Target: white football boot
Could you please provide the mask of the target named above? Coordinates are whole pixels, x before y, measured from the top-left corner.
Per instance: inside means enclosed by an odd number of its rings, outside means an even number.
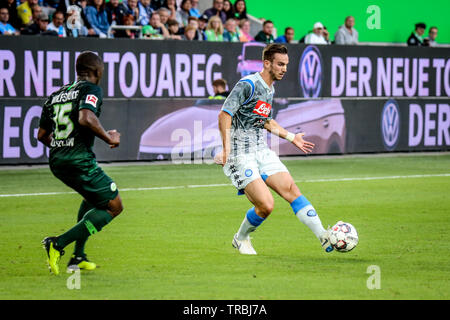
[[[246,237],[248,238],[243,240],[238,240],[237,238],[237,234],[235,234],[232,242],[232,246],[237,249],[238,249],[241,254],[254,255],[256,255],[257,254],[252,245],[250,239],[250,237]]]
[[[330,227],[328,227],[326,231],[320,236],[319,240],[323,249],[328,253],[329,252],[333,251],[334,249],[329,239],[329,235]]]

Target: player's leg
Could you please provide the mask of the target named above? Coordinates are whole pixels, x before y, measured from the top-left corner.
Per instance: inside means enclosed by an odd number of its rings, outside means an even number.
[[[73,257],[85,257],[84,248],[85,248],[85,244],[88,238],[88,237],[85,238],[76,240],[73,255]],[[77,219],[77,223],[81,221],[87,212],[96,207],[94,206],[84,199],[83,199],[79,209]]]
[[[57,237],[49,237],[43,240],[44,246],[48,255],[48,261],[50,268],[53,273],[58,274],[59,270],[58,264],[60,256],[64,254],[64,248],[71,243],[75,241],[86,242],[88,237],[100,231],[116,216],[123,210],[122,202],[115,184],[101,169],[97,167],[90,171],[88,175],[75,175],[67,177],[63,175],[55,174],[58,178],[81,194],[93,207],[84,214],[80,221],[68,231]],[[91,270],[95,269],[95,264],[91,263],[89,265],[85,256],[79,258],[78,267],[83,267],[87,270]],[[72,266],[77,262],[71,259],[68,266]],[[84,205],[79,211],[87,209]]]
[[[248,199],[255,206],[248,210],[238,231],[235,235],[232,243],[242,254],[256,254],[256,252],[253,248],[249,236],[251,232],[255,231],[270,214],[272,212],[274,204],[274,200],[270,191],[262,179],[259,178],[249,183],[245,188],[244,191]]]
[[[312,205],[300,191],[289,172],[279,172],[269,176],[265,181],[267,185],[280,195],[284,199],[289,202],[294,213],[300,221],[308,227],[320,241],[322,246],[326,252],[332,251],[332,247],[329,243],[327,230],[323,228],[321,221],[316,211]]]

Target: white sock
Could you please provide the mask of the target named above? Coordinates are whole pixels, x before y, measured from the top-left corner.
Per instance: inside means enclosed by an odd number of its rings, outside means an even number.
[[[314,208],[311,204],[308,204],[308,205],[300,209],[296,214],[297,218],[311,230],[320,241],[320,238],[326,230],[323,227],[321,221]]]
[[[247,238],[251,232],[255,231],[256,229],[265,219],[257,215],[255,211],[255,207],[252,207],[252,208],[248,210],[244,219],[237,234],[237,239],[241,241]]]
[[[247,239],[250,233],[256,230],[256,227],[249,222],[246,216],[245,216],[243,221],[237,233],[237,239],[241,241]]]

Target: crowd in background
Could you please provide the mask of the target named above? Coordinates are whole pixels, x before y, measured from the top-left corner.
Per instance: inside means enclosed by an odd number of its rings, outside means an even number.
[[[267,43],[278,42],[284,43],[333,44],[355,45],[359,43],[357,30],[354,28],[355,20],[352,16],[345,17],[344,22],[337,30],[332,41],[328,29],[320,22],[316,22],[310,31],[299,40],[294,40],[295,28],[287,27],[281,36],[274,38],[274,25],[272,21],[263,19],[262,30],[252,36],[250,29],[250,22],[247,15],[247,8],[245,0],[235,0],[233,4],[230,0],[211,0],[213,6],[201,13],[198,8],[198,0],[0,0],[0,35],[43,35],[63,37],[134,38],[187,40],[192,41],[215,41],[238,42],[258,41]],[[430,27],[427,37],[425,35],[426,25],[418,22],[406,44],[418,46],[436,46],[437,26]],[[128,26],[128,28],[109,28],[112,26]]]

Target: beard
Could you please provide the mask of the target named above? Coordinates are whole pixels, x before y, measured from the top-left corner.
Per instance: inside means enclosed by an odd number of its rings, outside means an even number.
[[[276,73],[272,70],[271,69],[269,73],[270,75],[272,80],[274,81],[278,81],[282,79],[284,74],[282,75],[280,75]]]

